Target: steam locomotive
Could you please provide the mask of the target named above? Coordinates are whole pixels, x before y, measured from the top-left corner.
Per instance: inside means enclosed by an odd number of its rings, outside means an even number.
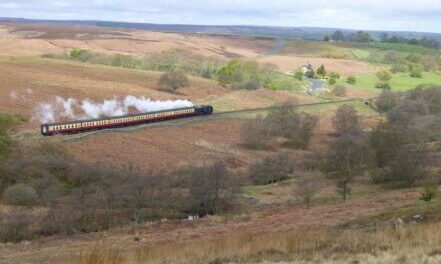
[[[210,115],[213,113],[213,107],[208,105],[198,106],[159,111],[121,116],[77,121],[58,123],[41,124],[41,134],[44,136],[50,136],[64,134],[73,134],[105,129],[125,127],[156,122],[159,122],[167,120],[188,118],[190,117]]]

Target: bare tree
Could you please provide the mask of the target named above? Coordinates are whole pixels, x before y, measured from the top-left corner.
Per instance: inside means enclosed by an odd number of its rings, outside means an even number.
[[[255,142],[268,143],[268,140],[275,137],[282,137],[288,140],[286,144],[295,148],[307,148],[314,128],[317,123],[318,119],[316,116],[306,113],[298,113],[296,107],[293,103],[289,103],[280,107],[272,109],[265,118],[259,117],[256,120],[249,122],[245,129],[245,136],[243,139],[248,146]]]
[[[270,127],[266,126],[264,119],[260,114],[255,119],[247,121],[243,126],[241,130],[241,140],[246,147],[256,149],[265,149],[269,148],[269,140],[271,137],[270,131]]]
[[[346,96],[346,92],[347,88],[345,86],[341,85],[338,85],[334,86],[331,90],[331,94],[337,96],[342,97]]]
[[[190,209],[193,213],[197,213],[201,215],[212,214],[217,214],[227,209],[231,203],[235,189],[232,181],[231,180],[231,176],[222,162],[217,162],[212,165],[200,167],[194,167],[189,169],[190,177],[189,192],[190,190],[189,197]]]
[[[350,134],[344,134],[337,139],[332,145],[332,148],[329,154],[327,170],[330,175],[336,180],[337,187],[342,196],[344,201],[346,201],[348,195],[351,191],[350,186],[356,176],[359,175],[368,161],[370,156],[370,151],[362,136]]]
[[[173,93],[176,93],[176,90],[183,87],[189,86],[189,81],[187,77],[184,73],[176,71],[172,71],[164,73],[160,76],[159,82],[159,85],[161,89],[167,90]]]
[[[298,181],[296,181],[294,191],[295,189],[295,194],[302,200],[306,207],[306,208],[310,208],[310,203],[317,193],[319,189],[320,178],[322,177],[321,173],[318,171],[307,171],[302,173],[299,177]]]
[[[354,106],[353,106],[345,104],[338,108],[336,113],[332,120],[332,124],[338,135],[342,135],[348,133],[356,133],[361,131],[361,125],[359,116],[357,111]]]

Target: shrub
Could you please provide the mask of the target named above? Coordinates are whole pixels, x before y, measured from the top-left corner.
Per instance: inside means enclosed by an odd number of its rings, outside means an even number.
[[[14,205],[18,205],[25,206],[33,205],[37,202],[38,198],[37,191],[36,193],[35,189],[27,185],[23,184],[17,184],[12,186],[11,186],[6,189],[3,194],[3,198],[9,203]]]
[[[217,214],[227,209],[231,204],[235,190],[234,184],[231,180],[231,175],[227,170],[224,163],[220,162],[217,162],[212,165],[200,167],[193,167],[188,170],[190,174],[189,199],[190,207],[191,212],[201,215],[212,214]]]
[[[317,74],[318,75],[323,78],[324,78],[327,73],[327,72],[324,65],[321,65],[317,70],[316,72]]]
[[[374,86],[379,89],[390,90],[391,88],[391,84],[390,86],[389,82],[379,82]]]
[[[386,82],[392,79],[392,75],[390,71],[386,70],[381,70],[376,73],[378,79],[383,82]]]
[[[0,232],[0,243],[18,243],[24,240],[32,239],[32,234],[30,230],[31,218],[22,211],[18,211],[14,210],[15,211],[9,212],[6,214],[0,215],[0,221],[1,225]]]
[[[355,84],[357,81],[355,77],[353,76],[351,76],[347,78],[347,83],[350,84]]]
[[[391,71],[396,74],[397,73],[403,73],[407,72],[409,68],[408,67],[406,64],[397,63],[392,66]]]
[[[424,55],[422,58],[421,63],[425,71],[435,71],[439,69],[440,65],[439,61],[438,63],[438,58],[435,57],[437,56]]]
[[[331,90],[331,94],[335,96],[339,96],[342,97],[346,96],[346,87],[342,85],[338,85],[334,86]]]
[[[81,49],[73,49],[70,53],[70,58],[75,60],[79,60],[80,58],[85,56],[88,52],[87,50]]]
[[[388,112],[398,104],[402,98],[402,96],[400,93],[394,92],[388,89],[382,91],[379,97],[377,98],[375,103],[378,109],[383,112]]]
[[[128,68],[136,68],[140,65],[140,61],[137,59],[131,56],[127,55],[115,54],[112,59],[111,64],[112,66]]]
[[[413,187],[418,183],[425,180],[427,173],[425,164],[427,157],[427,148],[423,145],[419,145],[409,144],[411,145],[406,145],[400,148],[397,152],[394,162],[392,162],[391,167],[392,171],[391,171],[393,180],[397,183],[403,183],[407,187]]]
[[[258,83],[258,88],[260,88],[262,84],[262,80],[260,76],[264,75],[263,71],[258,63],[254,61],[242,61],[237,59],[233,59],[224,66],[220,68],[217,72],[218,81],[224,85],[231,85],[240,88],[246,88],[246,83],[251,82],[253,89]]]
[[[232,85],[235,87],[242,89],[252,90],[256,90],[260,88],[261,86],[261,85],[260,81],[256,80],[249,80],[237,85]]]
[[[295,194],[302,200],[306,207],[307,208],[309,208],[312,200],[317,193],[319,189],[319,185],[320,179],[322,176],[320,172],[318,171],[308,171],[301,174],[295,186]]]
[[[411,63],[410,65],[409,63],[409,68],[410,76],[416,78],[422,78],[423,73],[423,69],[424,70],[422,65],[417,63]]]
[[[297,149],[307,149],[311,138],[313,134],[314,127],[315,127],[318,121],[318,117],[314,115],[307,113],[299,113],[298,116],[298,123],[292,128],[291,132],[287,138],[288,140],[286,143],[287,146]]]
[[[296,71],[294,75],[294,76],[297,80],[302,81],[304,77],[304,73],[300,71]]]
[[[390,64],[396,63],[402,60],[402,58],[400,52],[393,50],[386,53],[386,55],[384,57],[384,61],[387,63],[392,63]]]
[[[421,60],[421,55],[416,53],[411,53],[405,58],[409,61],[413,63],[419,63]]]
[[[187,77],[184,73],[180,72],[166,72],[161,75],[159,80],[158,83],[161,89],[167,90],[173,93],[175,93],[178,88],[180,88],[185,87],[189,85],[189,81]]]
[[[290,154],[286,153],[283,153],[272,156],[269,156],[258,162],[253,165],[250,170],[251,178],[254,184],[261,185],[265,185],[285,180],[290,176],[294,169],[295,165],[293,160]]]
[[[340,73],[336,72],[330,72],[329,75],[330,78],[336,79],[340,79],[341,77]]]
[[[0,113],[0,161],[5,158],[7,158],[11,151],[11,148],[13,144],[13,142],[11,138],[9,133],[12,126],[16,123],[17,123],[17,120],[11,116],[3,114]]]
[[[241,133],[241,140],[246,147],[254,149],[265,149],[269,148],[269,142],[270,136],[269,131],[262,116],[260,115],[253,120],[250,120],[245,123],[242,128]]]
[[[270,138],[275,137],[282,137],[288,140],[286,144],[289,146],[296,148],[307,148],[314,128],[317,122],[317,117],[306,113],[298,113],[295,106],[289,104],[282,107],[271,110],[264,120],[265,131]]]
[[[361,131],[361,124],[358,112],[354,106],[345,104],[338,108],[332,120],[332,124],[338,135],[349,134],[353,133],[356,134]]]
[[[434,183],[429,183],[424,185],[420,193],[420,199],[424,201],[429,202],[433,199],[438,195],[438,185]]]
[[[335,85],[337,81],[335,80],[337,79],[331,78],[329,79],[328,80],[328,84],[331,85]]]

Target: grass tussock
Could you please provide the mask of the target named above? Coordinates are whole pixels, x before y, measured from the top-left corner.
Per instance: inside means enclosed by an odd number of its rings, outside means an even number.
[[[123,264],[127,260],[123,256],[123,252],[121,248],[109,247],[105,247],[101,245],[95,245],[92,250],[86,253],[81,253],[78,257],[74,257],[69,264]]]
[[[383,228],[366,230],[362,229],[331,230],[323,228],[312,228],[280,233],[254,235],[250,234],[239,234],[220,239],[203,239],[191,241],[147,244],[134,250],[124,250],[124,259],[120,251],[110,250],[96,247],[88,254],[82,256],[71,264],[120,263],[210,263],[214,264],[229,263],[365,263],[439,263],[441,259],[441,223],[426,223],[424,224],[409,224],[402,226],[391,225]]]

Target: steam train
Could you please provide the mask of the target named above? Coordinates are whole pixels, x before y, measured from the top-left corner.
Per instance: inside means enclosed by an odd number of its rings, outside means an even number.
[[[105,129],[125,127],[156,122],[159,122],[167,120],[188,118],[190,117],[210,115],[213,113],[213,107],[208,105],[201,106],[198,106],[183,108],[159,111],[121,116],[77,121],[58,123],[41,124],[41,134],[44,136],[50,136],[64,134],[73,134]]]

